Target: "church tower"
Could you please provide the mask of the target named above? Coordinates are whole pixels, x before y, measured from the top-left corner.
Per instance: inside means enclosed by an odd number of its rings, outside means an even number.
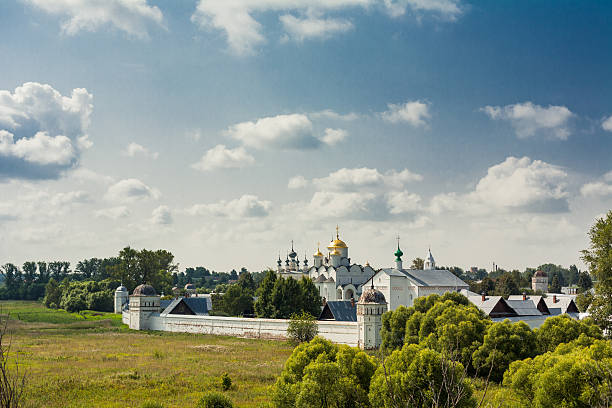
[[[127,288],[121,284],[116,290],[114,294],[114,313],[121,314],[124,306],[128,302],[129,294]]]
[[[387,310],[387,303],[385,297],[381,292],[374,288],[372,278],[372,286],[364,290],[358,301],[357,306],[358,338],[358,344],[361,349],[377,349],[382,343],[381,333],[382,325],[382,316]]]
[[[434,270],[436,269],[435,262],[430,249],[428,249],[428,254],[424,262],[424,270]]]

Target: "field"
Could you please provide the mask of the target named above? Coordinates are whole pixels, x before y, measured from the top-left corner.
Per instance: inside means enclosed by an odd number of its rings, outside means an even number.
[[[218,388],[219,378],[226,371],[230,376],[234,384],[227,394],[239,407],[255,407],[266,404],[269,385],[273,384],[293,347],[283,342],[202,335],[130,331],[122,324],[118,315],[94,312],[75,314],[46,309],[37,302],[0,302],[3,315],[9,312],[12,347],[13,352],[18,352],[19,358],[28,375],[26,407],[138,407],[147,401],[161,402],[165,407],[193,407],[205,391]]]

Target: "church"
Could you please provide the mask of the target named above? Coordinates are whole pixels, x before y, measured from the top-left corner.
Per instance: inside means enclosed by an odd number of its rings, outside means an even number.
[[[308,268],[308,261],[305,256],[301,269],[299,260],[293,246],[287,256],[284,268],[280,256],[277,262],[278,266],[277,272],[279,276],[299,279],[304,276],[311,278],[319,290],[320,295],[325,302],[357,300],[362,293],[364,288],[371,286],[373,278],[373,287],[382,292],[387,300],[389,310],[395,310],[399,305],[412,306],[415,298],[436,293],[441,294],[452,291],[456,292],[469,289],[469,285],[447,270],[437,269],[433,255],[429,250],[422,270],[404,269],[401,257],[403,253],[399,247],[399,239],[395,257],[395,267],[378,269],[372,268],[368,262],[364,265],[352,264],[348,251],[348,246],[339,236],[339,231],[336,227],[336,238],[328,244],[326,254],[321,253],[319,246],[313,256],[313,265]]]

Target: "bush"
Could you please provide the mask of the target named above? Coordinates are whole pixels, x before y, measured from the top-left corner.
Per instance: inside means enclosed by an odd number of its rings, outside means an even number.
[[[302,312],[301,314],[292,314],[287,330],[287,334],[289,339],[297,343],[301,343],[310,341],[315,338],[318,332],[318,326],[314,317],[306,312]]]
[[[230,399],[226,396],[220,393],[216,392],[208,392],[201,398],[196,408],[233,408],[233,404]]]
[[[164,408],[164,405],[160,403],[156,402],[148,401],[149,402],[145,402],[139,406],[141,407],[139,408]]]
[[[222,389],[225,391],[229,390],[230,389],[232,385],[232,381],[228,373],[226,371],[221,377],[220,381]]]
[[[548,318],[540,328],[535,331],[536,335],[536,343],[540,349],[539,352],[544,353],[550,351],[554,351],[557,346],[562,343],[567,343],[577,339],[582,334],[598,339],[602,339],[602,332],[592,321],[587,319],[579,321],[571,318],[566,314]]]

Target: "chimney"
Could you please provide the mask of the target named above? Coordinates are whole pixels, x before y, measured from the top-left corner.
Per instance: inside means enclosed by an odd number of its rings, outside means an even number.
[[[355,307],[355,301],[353,297],[351,297],[351,307]]]
[[[553,303],[557,303],[557,299],[556,295],[552,295],[554,296],[552,297]]]
[[[525,301],[527,300],[527,297],[525,292],[523,292],[522,296],[522,300]]]
[[[486,297],[485,292],[482,292],[481,294],[481,298],[482,302],[486,301]]]
[[[323,297],[322,300],[322,305],[325,306],[327,302],[325,297]]]

